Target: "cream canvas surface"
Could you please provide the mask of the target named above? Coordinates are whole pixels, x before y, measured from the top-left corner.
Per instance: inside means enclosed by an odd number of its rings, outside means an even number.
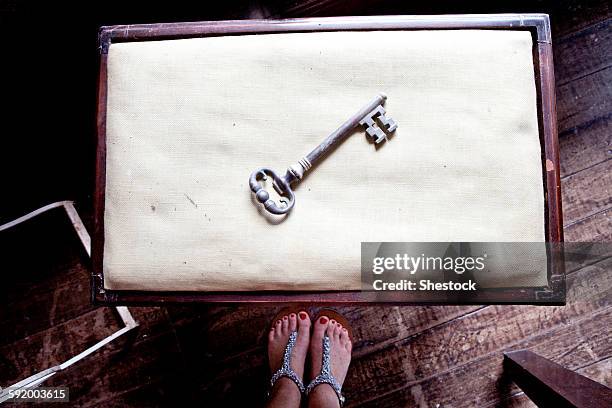
[[[324,32],[234,36],[111,44],[108,57],[107,142],[104,271],[106,289],[173,290],[344,290],[360,288],[360,245],[362,241],[544,241],[544,199],[531,36],[527,31],[479,30]],[[379,92],[389,95],[384,109],[399,124],[395,135],[377,150],[358,129],[295,188],[296,205],[286,219],[267,218],[253,200],[247,182],[251,171],[264,165],[282,173]],[[479,282],[491,286],[545,285],[547,275],[540,262],[526,261],[497,276],[478,275]]]

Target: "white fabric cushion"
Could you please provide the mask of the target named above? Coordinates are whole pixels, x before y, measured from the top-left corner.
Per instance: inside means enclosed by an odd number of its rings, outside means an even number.
[[[544,241],[544,198],[531,35],[524,31],[474,30],[297,33],[238,36],[111,44],[108,59],[107,152],[104,272],[107,289],[171,290],[343,290],[360,288],[360,242],[368,241]],[[284,221],[276,223],[261,214],[250,193],[247,181],[252,170],[266,165],[282,173],[379,92],[389,95],[385,108],[399,126],[394,138],[377,150],[359,129],[296,187],[296,206]],[[513,267],[513,285],[545,285],[545,269]],[[481,283],[495,285],[496,277],[481,276]]]

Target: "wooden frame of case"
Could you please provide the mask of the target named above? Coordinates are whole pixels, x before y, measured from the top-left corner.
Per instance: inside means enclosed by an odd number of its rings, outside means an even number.
[[[256,292],[165,292],[108,290],[104,288],[103,270],[106,145],[107,57],[110,44],[118,42],[153,41],[198,37],[272,33],[329,31],[457,29],[482,29],[527,30],[533,35],[533,55],[536,84],[539,133],[542,150],[543,191],[545,198],[545,229],[547,242],[556,243],[563,242],[559,157],[556,116],[554,76],[550,26],[547,14],[500,14],[494,15],[385,16],[313,18],[274,20],[242,20],[110,26],[101,28],[99,34],[100,63],[98,89],[97,125],[96,184],[94,199],[94,227],[92,247],[92,296],[95,303],[110,304],[156,304],[170,302],[218,302],[241,303],[247,302],[268,303],[302,302],[363,304],[372,303],[432,304],[447,303],[530,303],[563,304],[565,300],[565,279],[563,258],[559,253],[549,258],[547,287],[502,288],[482,289],[468,299],[461,299],[438,292],[379,293],[355,291],[327,292],[264,291]]]

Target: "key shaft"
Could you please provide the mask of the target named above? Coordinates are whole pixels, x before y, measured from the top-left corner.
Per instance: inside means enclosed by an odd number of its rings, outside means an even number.
[[[332,133],[319,145],[306,155],[306,157],[313,165],[321,159],[326,156],[328,152],[350,135],[354,128],[358,126],[360,121],[368,114],[372,111],[379,105],[383,104],[387,97],[383,94],[379,94],[369,103],[362,108],[341,125],[341,126]]]
[[[363,119],[380,105],[384,103],[387,97],[384,93],[380,93],[372,100],[368,104],[364,106],[327,137],[322,142],[303,158],[298,161],[298,163],[291,165],[283,178],[284,181],[290,185],[302,178],[304,174],[313,166],[327,155],[333,149],[347,138],[351,133],[360,123]]]

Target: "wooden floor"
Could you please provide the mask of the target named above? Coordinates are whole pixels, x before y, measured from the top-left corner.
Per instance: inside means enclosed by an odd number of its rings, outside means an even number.
[[[341,308],[354,326],[356,338],[352,365],[344,388],[349,406],[488,407],[526,407],[532,404],[502,373],[502,351],[526,348],[612,387],[612,257],[603,257],[569,268],[567,305],[562,307],[504,306],[357,307]],[[46,385],[69,385],[72,404],[92,407],[145,406],[262,406],[269,376],[266,364],[264,328],[275,311],[275,307],[170,306],[129,308],[141,326],[137,334],[118,341],[52,378]],[[113,308],[97,308],[90,305],[88,261],[62,212],[57,210],[0,235],[3,283],[0,289],[0,386],[6,386],[66,359],[120,328],[120,321]],[[612,17],[606,1],[581,3],[563,2],[552,11],[562,175],[565,236],[567,241],[612,241]],[[317,14],[356,14],[332,7],[338,2],[327,2],[331,6]],[[302,8],[285,6],[283,15],[312,13]],[[391,3],[389,12],[411,12]],[[89,205],[81,205],[80,209],[87,217]],[[373,12],[364,6],[362,15]]]

